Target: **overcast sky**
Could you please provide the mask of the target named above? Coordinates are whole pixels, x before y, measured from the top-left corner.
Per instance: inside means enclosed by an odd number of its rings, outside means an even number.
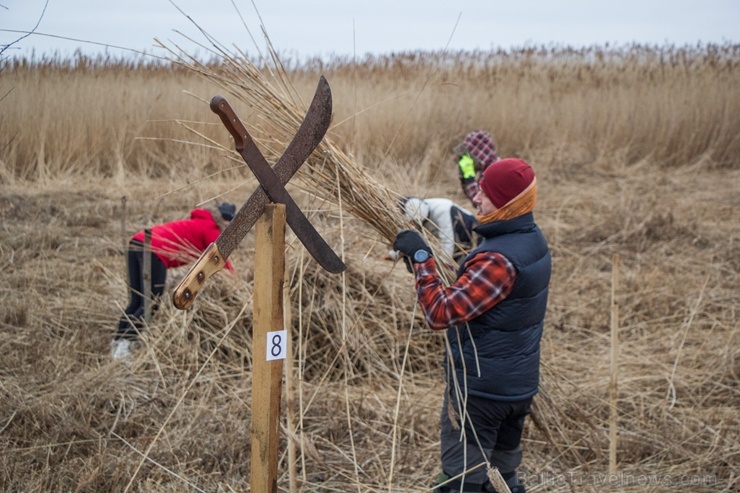
[[[22,36],[17,31],[31,31],[41,18],[36,34],[25,38],[5,52],[4,56],[57,53],[65,57],[79,49],[88,54],[101,53],[107,49],[97,43],[161,54],[153,46],[155,38],[183,45],[191,55],[197,51],[178,31],[201,42],[205,39],[177,6],[215,39],[230,48],[235,45],[253,54],[254,48],[245,24],[257,39],[259,48],[264,47],[255,5],[274,47],[282,54],[305,58],[315,56],[381,54],[403,51],[509,48],[530,45],[588,46],[623,45],[630,43],[688,45],[713,43],[740,42],[740,0],[461,0],[292,0],[206,0],[47,0],[38,0],[0,0],[0,45],[8,44]],[[125,51],[109,47],[108,54],[123,55]],[[61,38],[70,38],[90,42],[69,41]]]

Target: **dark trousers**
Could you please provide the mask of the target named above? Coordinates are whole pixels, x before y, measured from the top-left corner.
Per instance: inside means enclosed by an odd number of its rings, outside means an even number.
[[[443,471],[449,477],[453,477],[488,460],[492,466],[498,468],[504,479],[515,478],[516,468],[521,464],[522,454],[520,445],[525,419],[531,410],[532,398],[519,401],[499,401],[469,395],[460,397],[464,402],[464,408],[458,401],[458,396],[450,395],[449,388],[445,395],[440,422],[441,456]],[[463,481],[458,480],[450,483],[450,491],[487,491],[488,482],[485,464],[466,474]],[[454,428],[448,412],[448,404],[451,400],[457,416],[458,425],[463,425],[458,430]]]
[[[144,315],[144,277],[143,268],[144,260],[142,243],[135,241],[130,241],[127,254],[130,300],[119,323],[115,339],[136,339],[143,325]],[[151,275],[150,290],[152,298],[152,312],[157,307],[156,301],[163,293],[166,280],[166,268],[163,262],[155,255],[151,253]]]

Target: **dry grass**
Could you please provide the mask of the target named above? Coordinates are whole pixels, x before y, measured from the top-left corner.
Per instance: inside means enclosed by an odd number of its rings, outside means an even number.
[[[382,170],[391,165],[420,167],[425,171],[414,178],[420,181],[447,177],[441,168],[448,151],[469,128],[487,128],[496,136],[502,154],[537,158],[540,151],[547,157],[555,153],[575,164],[617,158],[630,164],[645,160],[665,167],[710,162],[715,166],[732,166],[740,148],[737,130],[740,100],[735,89],[740,81],[738,45],[701,47],[636,47],[608,50],[533,49],[519,52],[402,54],[392,58],[350,63],[342,60],[297,67],[289,78],[296,91],[286,89],[283,81],[271,80],[272,89],[283,98],[307,100],[313,93],[319,73],[327,77],[334,93],[335,113],[332,141],[369,168]],[[16,179],[46,179],[79,173],[121,177],[189,175],[192,180],[222,169],[222,158],[213,149],[190,147],[186,155],[176,144],[176,140],[193,140],[190,132],[172,121],[188,122],[209,137],[226,143],[220,124],[202,104],[223,87],[216,79],[203,79],[186,68],[108,60],[103,65],[82,58],[75,63],[50,59],[37,65],[7,60],[2,68],[0,129],[2,127],[0,178],[6,183]],[[269,115],[255,114],[253,107],[237,106],[236,110],[252,127],[257,137],[265,138],[272,131]],[[209,73],[221,67],[227,80],[235,69],[220,56],[202,68]]]
[[[429,332],[416,308],[411,278],[403,268],[378,260],[399,221],[388,198],[407,193],[463,199],[447,152],[452,143],[471,127],[489,128],[498,138],[503,155],[521,155],[533,162],[541,183],[537,217],[553,249],[554,273],[543,350],[543,389],[525,437],[525,474],[533,491],[603,491],[608,458],[611,257],[621,255],[618,472],[613,491],[730,491],[737,488],[740,442],[738,340],[738,140],[737,49],[733,47],[699,50],[683,49],[570,52],[422,55],[321,67],[334,91],[335,127],[290,189],[328,240],[342,253],[350,270],[340,277],[322,272],[293,238],[287,253],[293,322],[296,387],[288,401],[297,414],[295,435],[283,434],[282,452],[290,439],[298,446],[297,482],[302,491],[423,491],[438,471],[437,439],[443,336]],[[240,204],[256,185],[237,160],[229,161],[230,138],[203,103],[176,95],[183,88],[206,100],[217,91],[227,95],[272,160],[284,148],[321,73],[312,67],[291,71],[289,84],[228,54],[223,63],[200,66],[185,57],[180,60],[203,74],[163,67],[5,67],[0,85],[14,87],[0,118],[0,201],[3,299],[0,338],[0,483],[3,491],[243,491],[249,488],[252,253],[251,234],[233,255],[239,276],[218,275],[190,312],[178,312],[166,302],[154,316],[139,356],[129,365],[111,363],[106,348],[125,297],[121,196],[127,196],[126,235],[153,223],[180,217],[195,205],[217,195]],[[281,454],[279,487],[288,491],[287,455]],[[184,272],[171,272],[172,285]]]

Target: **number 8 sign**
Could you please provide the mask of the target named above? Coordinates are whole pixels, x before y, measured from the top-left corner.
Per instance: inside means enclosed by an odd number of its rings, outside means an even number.
[[[286,358],[287,336],[287,330],[277,331],[267,332],[266,357],[266,361],[281,360]]]

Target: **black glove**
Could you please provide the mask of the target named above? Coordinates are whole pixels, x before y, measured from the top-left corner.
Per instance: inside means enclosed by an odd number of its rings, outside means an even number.
[[[410,273],[412,271],[410,263],[414,261],[414,255],[417,251],[422,250],[426,251],[431,257],[432,250],[416,230],[409,229],[400,231],[398,234],[393,245],[394,250],[401,252],[404,256],[404,260]]]

